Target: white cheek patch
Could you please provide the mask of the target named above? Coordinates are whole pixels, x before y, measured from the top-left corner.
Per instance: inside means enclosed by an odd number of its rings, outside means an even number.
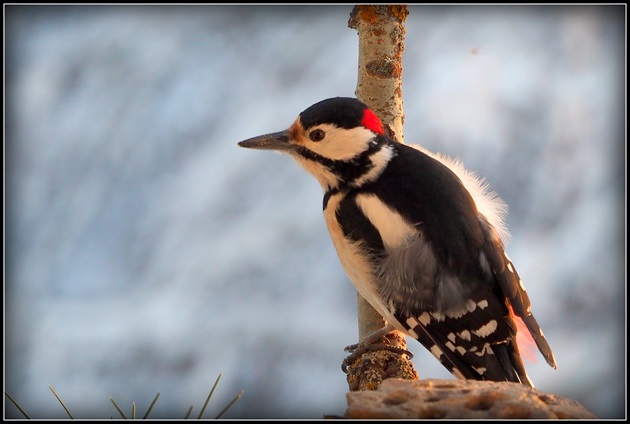
[[[321,124],[308,129],[308,134],[317,129],[325,131],[325,137],[321,141],[315,142],[311,141],[307,135],[304,147],[324,157],[334,160],[349,160],[367,150],[370,142],[376,136],[373,132],[363,127],[358,127],[350,129],[339,128],[331,124]]]

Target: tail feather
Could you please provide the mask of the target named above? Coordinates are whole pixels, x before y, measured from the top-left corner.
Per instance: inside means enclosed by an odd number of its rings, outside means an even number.
[[[522,319],[524,323],[527,328],[529,333],[533,338],[541,353],[547,362],[552,368],[557,369],[556,361],[551,349],[539,325],[533,315],[530,315],[523,318]]]
[[[551,349],[538,323],[532,314],[531,309],[531,303],[520,277],[510,259],[504,249],[502,242],[496,234],[488,230],[484,251],[489,264],[495,275],[499,286],[505,298],[505,303],[509,308],[511,316],[518,318],[524,323],[524,327],[516,334],[521,333],[519,341],[523,340],[522,335],[529,333],[548,364],[555,369],[557,368],[556,362]],[[517,324],[520,320],[516,320]]]
[[[450,372],[458,378],[465,379],[515,382],[533,386],[526,372],[518,351],[518,347],[514,336],[509,337],[507,341],[483,341],[473,335],[470,341],[458,338],[461,332],[456,337],[452,326],[443,321],[428,323],[421,323],[422,319],[408,321],[416,324],[406,332],[414,337]],[[442,331],[446,328],[451,330]]]

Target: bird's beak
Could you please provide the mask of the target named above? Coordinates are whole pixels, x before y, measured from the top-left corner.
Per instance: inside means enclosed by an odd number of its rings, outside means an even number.
[[[295,145],[289,143],[290,138],[289,131],[285,129],[285,131],[267,134],[255,137],[243,141],[237,142],[240,147],[263,150],[289,151],[294,149]]]

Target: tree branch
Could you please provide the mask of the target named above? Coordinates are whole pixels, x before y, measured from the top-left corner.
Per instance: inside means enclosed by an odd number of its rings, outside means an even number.
[[[404,117],[402,103],[402,59],[405,32],[404,21],[408,13],[406,6],[380,5],[376,6],[354,6],[347,26],[357,30],[359,39],[358,81],[355,95],[379,116],[388,135],[396,141],[404,142],[403,131]],[[367,351],[353,364],[349,364],[347,379],[351,391],[376,389],[384,379],[395,377],[409,379],[418,379],[417,373],[407,355],[386,350]],[[359,294],[358,302],[359,341],[386,326],[383,318]],[[387,344],[406,350],[405,335],[396,330],[384,337]]]

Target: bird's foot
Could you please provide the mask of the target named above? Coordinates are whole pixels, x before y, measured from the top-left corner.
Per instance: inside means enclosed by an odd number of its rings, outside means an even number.
[[[401,355],[403,354],[407,355],[409,359],[413,359],[413,354],[407,350],[399,347],[393,346],[390,344],[381,342],[377,343],[367,343],[361,342],[357,344],[350,345],[344,348],[344,351],[351,352],[343,361],[341,367],[343,372],[347,374],[347,367],[355,362],[364,354],[368,352],[383,350],[390,351]],[[389,341],[386,337],[383,339]]]

